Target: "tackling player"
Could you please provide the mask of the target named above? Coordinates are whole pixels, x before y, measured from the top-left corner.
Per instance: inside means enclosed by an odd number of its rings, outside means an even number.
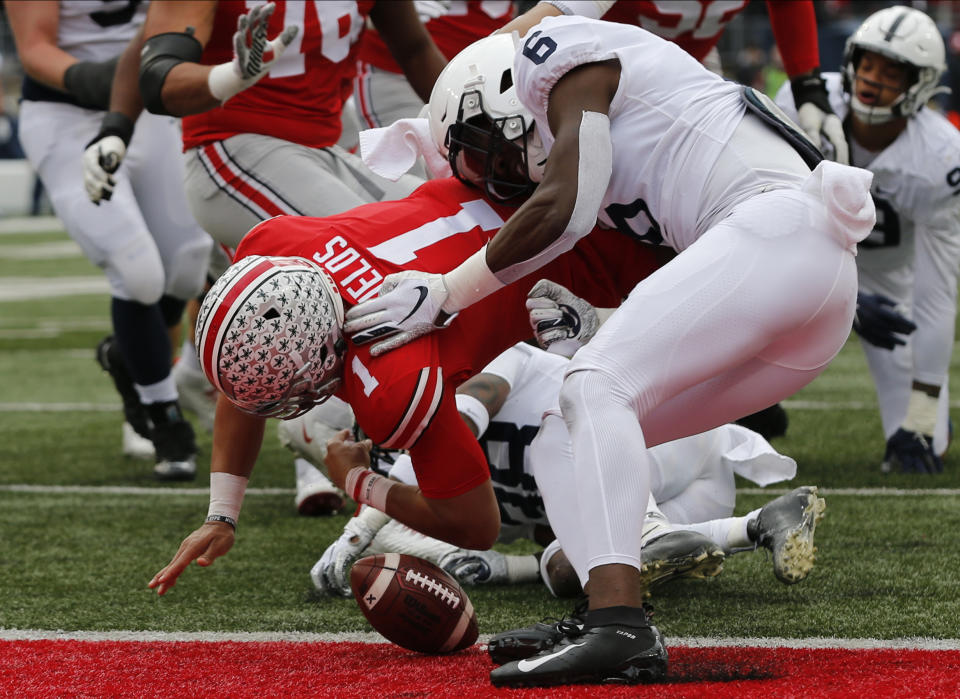
[[[439,269],[475,254],[501,225],[511,210],[485,201],[476,191],[451,178],[428,182],[405,200],[372,204],[327,218],[277,217],[254,227],[237,250],[238,260],[207,293],[198,322],[199,360],[213,383],[223,392],[217,408],[211,464],[211,503],[207,522],[184,540],[177,555],[149,584],[163,595],[192,560],[206,566],[230,549],[243,494],[261,444],[266,416],[291,417],[333,394],[350,404],[363,431],[384,448],[409,450],[420,488],[381,478],[368,469],[370,442],[332,441],[326,458],[332,479],[358,502],[370,504],[423,533],[472,549],[488,548],[496,539],[501,524],[484,454],[457,411],[454,390],[502,351],[531,334],[523,301],[535,278],[513,286],[456,319],[445,334],[425,338],[390,356],[372,357],[368,347],[358,347],[340,334],[343,310],[375,295],[386,276],[401,269]],[[576,288],[602,305],[616,305],[625,291],[657,266],[654,252],[615,230],[602,231],[542,271],[546,276]]]
[[[773,404],[811,382],[841,348],[852,324],[856,291],[855,245],[869,233],[875,219],[867,172],[827,161],[757,92],[721,80],[676,46],[635,27],[571,17],[546,18],[517,43],[506,35],[490,37],[458,55],[439,78],[429,107],[437,145],[447,150],[454,173],[498,199],[516,201],[533,191],[486,247],[447,274],[404,272],[385,281],[381,296],[349,310],[345,330],[357,341],[375,341],[372,352],[378,355],[439,328],[475,302],[536,270],[589,234],[597,220],[649,244],[670,247],[678,255],[639,285],[570,364],[559,401],[572,439],[575,468],[566,490],[577,493],[579,511],[552,512],[551,498],[545,497],[546,512],[581,579],[589,575],[590,605],[584,629],[528,662],[510,663],[490,673],[494,684],[515,686],[660,680],[666,672],[666,650],[642,610],[640,520],[650,490],[647,447],[714,427]],[[499,87],[513,83],[518,102],[501,99]]]
[[[898,5],[869,16],[847,41],[840,73],[825,73],[831,100],[848,127],[853,164],[875,173],[871,192],[878,211],[876,228],[860,245],[857,263],[860,284],[856,328],[875,383],[886,444],[882,470],[927,473],[943,471],[941,456],[948,444],[948,374],[952,353],[956,312],[957,276],[960,271],[960,133],[940,114],[924,106],[937,93],[946,89],[937,86],[946,68],[944,42],[933,20],[920,10]],[[790,94],[784,90],[777,99],[790,114],[795,110]]]

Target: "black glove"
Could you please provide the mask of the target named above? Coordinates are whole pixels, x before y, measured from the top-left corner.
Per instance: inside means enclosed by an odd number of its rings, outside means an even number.
[[[859,292],[857,298],[857,306],[853,329],[866,341],[878,347],[891,350],[897,345],[904,345],[907,341],[899,335],[908,335],[916,329],[916,325],[911,321],[895,310],[896,303],[887,297],[880,294],[870,294]]]
[[[943,462],[933,449],[933,437],[909,431],[901,427],[888,439],[882,470],[888,473],[898,466],[901,473],[923,473],[928,474],[939,473],[943,472]]]

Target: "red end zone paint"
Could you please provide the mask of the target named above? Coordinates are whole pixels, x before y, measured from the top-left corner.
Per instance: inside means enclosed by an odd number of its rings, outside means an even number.
[[[209,696],[238,697],[317,696],[325,697],[418,696],[455,696],[578,697],[597,693],[597,688],[573,687],[544,690],[493,690],[487,679],[491,664],[481,646],[446,657],[423,656],[389,644],[326,643],[47,641],[0,641],[0,695],[28,697],[96,696],[155,697]],[[751,648],[670,648],[670,670],[665,684],[603,688],[604,696],[745,698],[750,697],[829,697],[960,696],[960,651]]]

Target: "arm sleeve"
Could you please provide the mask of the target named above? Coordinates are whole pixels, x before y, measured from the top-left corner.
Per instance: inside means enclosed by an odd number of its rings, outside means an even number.
[[[815,11],[812,0],[794,0],[787,2],[780,0],[767,0],[767,7],[774,36],[782,58],[786,72],[790,78],[808,73],[819,66],[819,52]]]
[[[953,347],[955,322],[957,310],[957,279],[960,268],[960,201],[948,201],[947,206],[940,204],[933,216],[917,225],[915,245],[916,249],[914,303],[914,319],[918,326],[913,338],[914,380],[933,385],[941,385],[947,377]]]
[[[517,379],[533,352],[532,348],[520,342],[499,355],[484,368],[481,373],[492,374],[501,378],[509,384],[512,390],[516,385]]]

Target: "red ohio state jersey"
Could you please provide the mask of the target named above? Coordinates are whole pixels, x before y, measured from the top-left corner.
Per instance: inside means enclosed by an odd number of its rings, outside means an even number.
[[[509,0],[450,0],[444,13],[425,22],[425,26],[439,49],[447,59],[451,59],[468,45],[491,34],[512,19],[514,15],[513,3]],[[358,58],[362,62],[368,63],[380,69],[396,73],[402,72],[380,35],[375,31],[367,31],[362,38]]]
[[[220,108],[182,118],[184,150],[241,133],[263,134],[312,147],[326,147],[336,143],[340,135],[343,104],[352,92],[352,81],[356,72],[356,56],[366,17],[374,4],[373,0],[276,0],[277,8],[269,20],[268,36],[272,38],[280,34],[284,27],[294,25],[300,27],[297,36],[264,78],[229,100]],[[233,60],[233,38],[239,16],[249,11],[248,3],[238,0],[219,0],[212,34],[204,49],[200,63],[207,65],[221,64]]]
[[[618,0],[608,12],[603,15],[602,20],[635,25],[675,43],[701,62],[718,42],[728,22],[746,8],[747,0]],[[809,72],[819,64],[819,57],[815,13],[811,0],[766,0],[767,9],[773,31],[787,74],[793,76]]]
[[[483,452],[456,410],[454,389],[508,347],[532,336],[525,305],[526,292],[541,278],[552,279],[599,306],[615,306],[641,280],[655,268],[654,251],[617,231],[597,229],[569,252],[533,274],[505,288],[461,312],[448,328],[426,335],[380,357],[371,357],[369,345],[358,346],[347,340],[343,383],[337,395],[351,405],[361,428],[376,443],[390,449],[409,449],[422,492],[428,497],[447,498],[464,493],[490,478]],[[452,178],[427,182],[406,199],[365,205],[339,215],[322,218],[283,216],[264,221],[249,232],[237,249],[237,260],[247,255],[298,256],[312,259],[331,275],[347,308],[376,295],[386,275],[403,270],[446,272],[482,247],[492,237],[513,210],[487,202],[479,192]]]

